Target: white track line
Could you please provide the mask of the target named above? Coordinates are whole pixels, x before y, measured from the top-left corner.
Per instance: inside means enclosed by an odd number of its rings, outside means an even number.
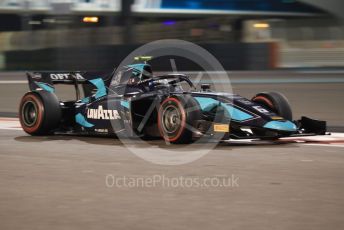
[[[0,84],[27,84],[28,82],[24,80],[2,80],[1,82],[0,80]]]
[[[22,130],[20,123],[18,119],[19,118],[0,118],[0,129],[5,130]]]

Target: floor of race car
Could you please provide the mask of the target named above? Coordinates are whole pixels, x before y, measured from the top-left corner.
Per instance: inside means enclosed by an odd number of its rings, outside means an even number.
[[[328,136],[293,138],[286,138],[278,142],[237,141],[230,143],[221,144],[204,157],[190,164],[178,166],[161,166],[147,162],[136,156],[123,146],[119,140],[108,138],[76,137],[65,136],[31,137],[20,130],[18,120],[13,118],[1,118],[0,123],[0,176],[1,229],[183,229],[340,229],[344,228],[343,214],[344,210],[344,157],[344,134],[335,134]],[[230,187],[165,187],[161,185],[150,187],[110,187],[106,181],[109,175],[120,177],[150,177],[158,175],[168,178],[189,177],[235,177],[237,181]],[[157,146],[163,141],[151,141],[152,148],[146,150],[160,154]]]

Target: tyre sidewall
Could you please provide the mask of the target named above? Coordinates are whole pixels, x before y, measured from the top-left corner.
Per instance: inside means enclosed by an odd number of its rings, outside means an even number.
[[[58,99],[54,93],[43,91],[36,91],[34,92],[29,92],[23,96],[20,104],[19,113],[20,122],[25,132],[26,132],[32,135],[45,135],[50,133],[57,128],[60,122],[61,118],[61,110],[60,105]],[[26,126],[23,120],[23,105],[28,101],[32,101],[37,107],[37,113],[38,115],[36,123],[32,127]]]
[[[161,104],[159,108],[158,115],[158,127],[161,137],[165,139],[165,141],[173,143],[189,143],[193,141],[192,139],[193,133],[190,127],[193,128],[194,121],[199,119],[200,114],[200,110],[199,105],[192,96],[188,95],[180,95],[176,96],[172,96],[165,99]],[[172,135],[168,135],[164,130],[162,122],[163,111],[167,106],[172,104],[178,108],[181,115],[181,123],[179,129],[175,131]]]
[[[44,116],[44,106],[42,101],[38,95],[39,94],[32,93],[28,93],[23,96],[23,97],[20,104],[19,115],[19,119],[22,127],[24,131],[30,134],[33,134],[38,133],[41,129],[43,124]],[[28,102],[32,102],[36,107],[37,118],[35,122],[32,126],[27,126],[24,121],[24,116],[23,112],[24,107],[23,106]]]

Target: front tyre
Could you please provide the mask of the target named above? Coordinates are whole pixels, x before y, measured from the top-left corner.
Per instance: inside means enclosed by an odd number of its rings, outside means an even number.
[[[287,120],[292,121],[292,110],[290,105],[286,97],[282,94],[278,92],[262,92],[264,93],[259,93],[252,98],[252,101],[265,107],[270,110],[274,112],[278,115],[286,119]]]
[[[51,133],[55,129],[57,128],[61,119],[61,111],[58,100],[55,94],[49,92],[43,91],[37,92],[29,92],[24,95],[21,100],[19,110],[19,119],[22,127],[25,132],[31,135],[43,135]]]
[[[191,143],[192,141],[193,131],[195,130],[194,123],[197,120],[199,120],[200,114],[200,108],[198,103],[192,96],[188,95],[179,95],[166,98],[161,104],[159,108],[158,115],[158,128],[161,136],[166,142],[175,143]]]
[[[279,116],[282,117],[287,120],[292,121],[292,112],[291,107],[286,97],[282,94],[278,92],[263,92],[255,95],[251,100],[254,102],[275,113]],[[254,134],[261,137],[261,139],[272,140],[278,139],[280,136],[280,134],[276,132],[264,129],[265,128],[253,128],[252,130]]]

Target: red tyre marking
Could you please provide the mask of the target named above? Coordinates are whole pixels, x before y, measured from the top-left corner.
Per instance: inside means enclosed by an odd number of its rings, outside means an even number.
[[[33,133],[37,131],[41,125],[43,120],[44,108],[42,102],[35,96],[31,94],[29,94],[25,96],[24,97],[20,103],[19,116],[20,123],[25,132],[32,133]],[[32,101],[37,107],[37,120],[34,126],[30,127],[26,126],[23,120],[24,119],[22,116],[22,105],[27,101]]]
[[[270,108],[274,109],[274,106],[272,102],[267,98],[263,96],[257,96],[253,98],[252,101],[256,102],[258,100],[264,101],[269,107],[270,105]]]
[[[166,141],[173,142],[177,140],[182,134],[185,128],[186,118],[185,111],[182,105],[178,99],[172,97],[168,97],[170,98],[165,99],[160,106],[158,114],[158,127],[160,134]],[[162,108],[164,104],[170,102],[168,101],[172,101],[176,103],[181,112],[182,118],[181,126],[176,136],[171,138],[170,138],[164,134],[162,127],[161,120],[162,112]]]

